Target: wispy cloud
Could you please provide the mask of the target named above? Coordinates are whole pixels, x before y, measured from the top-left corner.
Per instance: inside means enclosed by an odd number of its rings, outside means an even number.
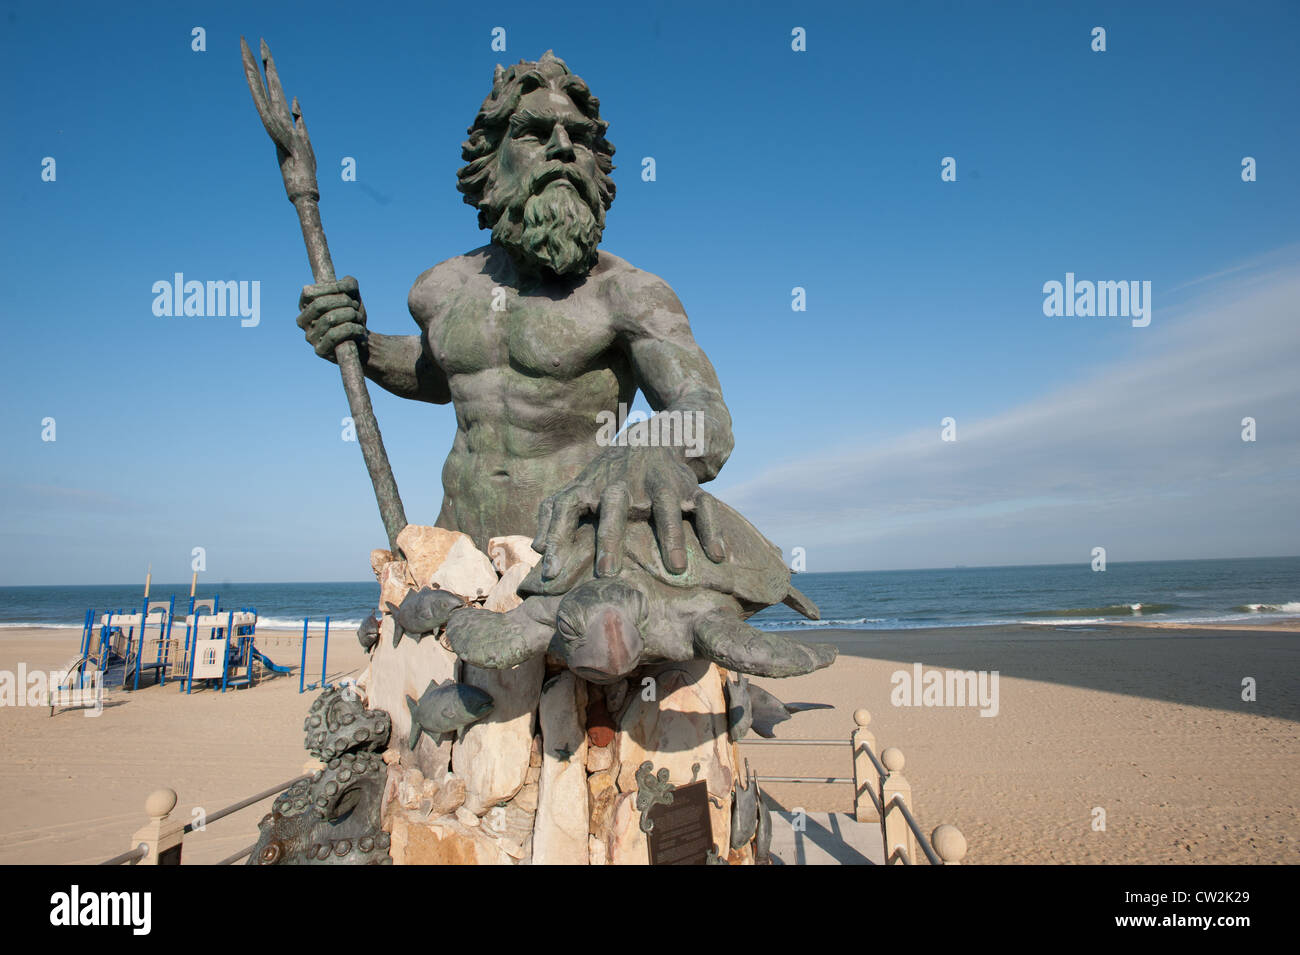
[[[120,497],[97,488],[72,487],[28,483],[4,486],[10,502],[25,501],[30,505],[53,505],[61,509],[81,509],[94,512],[120,513],[133,507],[132,503]]]
[[[1107,546],[1111,560],[1250,555],[1300,552],[1300,509],[1296,503],[1300,457],[1300,255],[1282,264],[1240,266],[1204,279],[1196,298],[1156,313],[1151,329],[1134,329],[1134,345],[1126,356],[1026,403],[982,420],[958,419],[957,442],[940,441],[940,425],[848,453],[805,456],[720,493],[779,544],[807,548],[810,570],[1087,560],[1091,546]],[[1241,440],[1241,419],[1250,416],[1258,423],[1255,443]]]

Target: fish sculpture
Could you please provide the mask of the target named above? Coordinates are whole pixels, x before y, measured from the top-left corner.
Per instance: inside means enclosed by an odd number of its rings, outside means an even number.
[[[426,587],[408,592],[399,605],[395,606],[391,601],[385,604],[394,618],[393,647],[397,646],[404,635],[408,635],[417,643],[429,634],[437,631],[445,626],[452,612],[467,605],[463,599],[449,591]]]
[[[427,733],[437,742],[488,715],[495,705],[491,695],[475,687],[449,680],[439,683],[432,680],[418,701],[409,696],[405,697],[412,722],[407,748],[414,750],[422,733]]]
[[[737,681],[727,680],[726,688],[730,734],[733,740],[743,739],[751,727],[759,736],[770,739],[775,737],[775,727],[780,723],[790,719],[794,714],[810,710],[834,708],[832,704],[799,702],[793,703],[784,703],[771,693],[761,687],[749,683],[747,676],[742,673]]]
[[[362,621],[357,631],[357,638],[362,648],[367,651],[371,650],[379,640],[381,621],[372,614]]]

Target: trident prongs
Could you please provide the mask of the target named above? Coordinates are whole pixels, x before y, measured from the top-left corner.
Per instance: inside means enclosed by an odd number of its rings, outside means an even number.
[[[315,159],[297,98],[289,106],[269,48],[264,39],[259,42],[265,79],[260,71],[245,40],[241,36],[241,53],[244,69],[257,111],[269,135],[275,144],[288,196],[295,204],[302,198],[319,199],[319,192],[316,180]]]
[[[284,94],[268,47],[264,40],[261,41],[261,54],[267,77],[265,81],[254,59],[245,39],[241,37],[241,52],[245,72],[257,111],[269,135],[279,148],[290,154],[294,152],[294,122],[284,98]]]

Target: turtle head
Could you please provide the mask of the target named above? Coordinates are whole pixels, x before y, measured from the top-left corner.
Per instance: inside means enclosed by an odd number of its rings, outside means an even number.
[[[648,619],[647,601],[643,593],[619,579],[597,579],[583,583],[566,594],[559,605],[556,615],[557,648],[574,674],[592,683],[609,684],[626,677],[638,665],[644,646],[642,633]]]

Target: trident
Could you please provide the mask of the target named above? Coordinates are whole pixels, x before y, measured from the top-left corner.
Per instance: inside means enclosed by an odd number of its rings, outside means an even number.
[[[241,50],[244,69],[259,117],[275,145],[286,192],[297,212],[315,283],[335,281],[335,273],[320,217],[314,154],[296,96],[290,110],[267,43],[262,39],[259,49],[265,73],[265,83],[247,44],[241,36]],[[397,539],[407,520],[372,407],[355,341],[340,342],[334,353],[339,368],[355,428],[393,554],[400,557]]]

